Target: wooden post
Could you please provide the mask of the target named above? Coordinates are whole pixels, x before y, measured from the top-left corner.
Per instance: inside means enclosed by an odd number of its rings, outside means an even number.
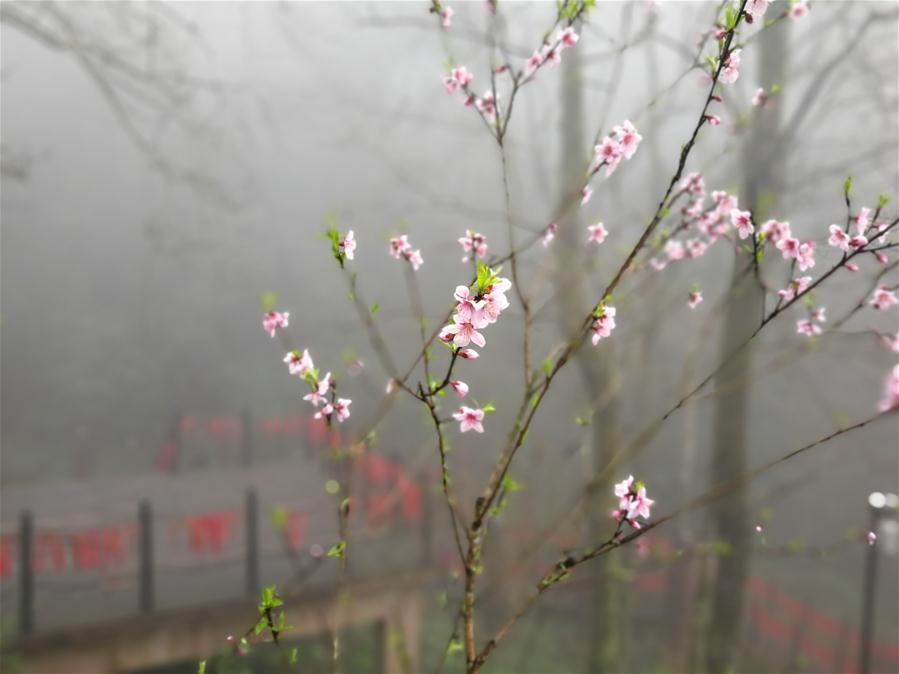
[[[245,503],[245,521],[246,539],[245,562],[245,586],[247,595],[254,596],[258,593],[260,588],[259,579],[258,501],[255,489],[251,488],[246,490]]]
[[[20,514],[19,538],[19,633],[24,636],[32,633],[34,628],[34,579],[33,556],[33,518],[30,511],[25,511]]]
[[[139,612],[148,614],[154,610],[154,579],[153,560],[154,556],[153,545],[153,518],[151,506],[148,500],[144,499],[139,502],[138,511],[139,545]]]

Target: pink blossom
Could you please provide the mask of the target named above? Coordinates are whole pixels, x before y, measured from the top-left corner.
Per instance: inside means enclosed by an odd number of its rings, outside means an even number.
[[[730,213],[731,223],[738,231],[739,239],[745,239],[751,235],[754,231],[750,212],[733,209]]]
[[[865,246],[868,244],[867,238],[861,235],[857,235],[849,238],[849,245],[854,251]]]
[[[874,292],[869,304],[873,306],[875,310],[886,310],[891,306],[899,303],[896,294],[885,286],[881,284]]]
[[[408,250],[403,254],[405,259],[410,262],[414,271],[416,271],[423,265],[423,259],[420,250]]]
[[[498,112],[497,102],[492,92],[488,90],[481,98],[475,100],[475,106],[484,116],[489,122],[495,122],[497,118]]]
[[[887,411],[899,407],[899,364],[897,364],[884,380],[883,396],[878,404],[881,411]]]
[[[390,255],[396,259],[401,259],[406,252],[410,249],[410,245],[408,241],[407,235],[402,235],[402,236],[390,239]]]
[[[671,239],[665,245],[665,252],[669,259],[673,261],[682,260],[685,256],[686,252],[683,244],[677,240]]]
[[[811,320],[812,320],[818,323],[822,323],[826,322],[826,307],[821,306],[814,309],[811,314]]]
[[[804,276],[792,280],[786,289],[778,291],[778,296],[785,301],[792,301],[795,297],[804,293],[809,286],[813,278],[809,276]]]
[[[484,235],[468,229],[465,236],[457,239],[464,251],[473,253],[471,257],[467,255],[463,257],[462,262],[468,262],[472,257],[476,256],[483,259],[487,254],[487,241]]]
[[[550,243],[554,240],[558,227],[557,223],[551,223],[546,229],[543,235],[542,240],[542,244],[544,248],[548,247]]]
[[[471,321],[462,319],[458,316],[459,321],[449,325],[444,328],[444,332],[448,335],[452,335],[454,344],[459,347],[464,347],[471,343],[483,348],[486,342],[483,336]]]
[[[696,308],[703,300],[703,297],[701,292],[697,290],[694,290],[689,293],[688,300],[688,305],[691,310]]]
[[[616,497],[620,498],[624,498],[628,496],[631,490],[631,487],[634,481],[634,477],[631,474],[627,479],[615,484],[614,489],[614,493]]]
[[[631,159],[635,153],[642,138],[633,125],[629,120],[625,120],[620,126],[613,127],[613,130],[617,137],[620,150],[625,159]]]
[[[899,353],[899,333],[892,335],[884,334],[880,336],[880,341],[882,345],[891,350],[895,352]]]
[[[602,222],[599,222],[595,224],[588,226],[588,243],[602,244],[605,240],[608,234]]]
[[[706,190],[703,176],[699,173],[694,172],[685,177],[680,183],[679,188],[681,191],[685,191],[692,194],[703,195],[705,194]],[[721,194],[726,194],[722,192]]]
[[[610,176],[615,170],[623,157],[623,151],[619,143],[614,139],[607,135],[594,149],[595,159],[601,165],[605,164],[606,168],[606,177]]]
[[[397,380],[392,377],[388,379],[385,389],[385,394],[390,395],[395,391],[397,387]]]
[[[331,374],[329,371],[322,380],[319,381],[315,389],[302,398],[317,407],[322,403],[326,401],[326,397],[331,386]]]
[[[334,411],[334,406],[330,403],[326,403],[322,408],[318,409],[314,415],[315,419],[329,418]]]
[[[609,337],[616,326],[615,318],[616,310],[614,306],[602,306],[600,315],[594,321],[592,327],[593,334],[592,337],[592,342],[595,346],[601,339]]]
[[[578,35],[573,28],[569,26],[559,33],[558,40],[563,48],[572,47],[576,45],[579,39]]]
[[[735,49],[729,53],[724,62],[724,66],[719,77],[720,81],[726,84],[731,84],[737,81],[739,77],[739,69],[741,65],[741,49]]]
[[[627,480],[617,483],[614,488],[615,495],[619,500],[618,508],[612,512],[612,517],[620,522],[624,519],[633,529],[640,529],[641,525],[635,519],[641,517],[646,521],[650,516],[650,508],[655,502],[647,497],[645,487],[640,483],[635,483],[632,475]]]
[[[589,185],[582,187],[581,196],[581,205],[584,205],[588,203],[592,196],[593,190]]]
[[[804,319],[797,321],[797,333],[803,335],[811,337],[812,336],[820,334],[822,331],[818,325],[807,319]]]
[[[458,356],[464,359],[469,360],[476,360],[479,356],[478,352],[470,348],[464,348],[457,351]]]
[[[484,432],[482,421],[485,415],[483,409],[474,408],[470,408],[466,406],[461,406],[453,415],[454,419],[460,422],[460,431],[464,433],[470,430],[480,433]]]
[[[806,0],[796,0],[790,8],[790,15],[791,19],[796,20],[803,18],[809,13],[809,7]]]
[[[827,241],[829,245],[840,249],[847,253],[850,251],[850,237],[843,229],[843,228],[836,224],[829,225],[830,236]]]
[[[800,244],[796,260],[801,271],[805,271],[815,266],[815,261],[814,257],[816,245],[813,241],[808,241]]]
[[[877,537],[875,533],[872,531],[868,531],[866,535],[866,541],[869,546],[873,546],[876,542]]]
[[[339,246],[346,258],[350,260],[354,260],[354,255],[357,245],[354,236],[353,230],[350,230],[340,243]]]
[[[269,332],[271,337],[274,338],[277,329],[288,327],[289,316],[289,312],[270,311],[265,314],[263,321],[263,327],[266,332]]]
[[[789,222],[784,222],[771,219],[761,225],[760,232],[775,244],[779,243],[782,239],[791,237],[792,236]]]
[[[304,349],[301,355],[298,351],[292,351],[287,354],[283,361],[288,364],[289,373],[292,375],[298,375],[303,378],[314,370],[314,365],[308,350]]]
[[[782,253],[784,259],[798,258],[800,246],[799,240],[790,236],[791,237],[786,237],[777,242],[776,246]]]
[[[667,266],[667,261],[665,260],[653,257],[649,261],[650,266],[656,271],[660,271],[664,270]]]
[[[447,28],[451,26],[451,21],[454,11],[450,6],[445,6],[440,12],[441,25]]]
[[[560,49],[553,47],[549,45],[543,45],[543,51],[544,63],[548,62],[552,65],[555,65],[559,63],[561,59],[561,54]]]
[[[719,116],[715,115],[710,115],[708,114],[703,117],[709,124],[713,126],[718,126],[721,124],[721,120]]]
[[[469,390],[469,386],[464,382],[460,380],[450,380],[449,384],[457,395],[460,397],[463,397],[468,394]]]
[[[469,72],[465,66],[462,66],[451,69],[451,76],[458,86],[463,88],[469,85],[474,80],[474,75],[470,72]]]
[[[859,267],[856,263],[847,262],[845,266],[848,271],[853,272],[857,272],[859,271]]]
[[[754,93],[752,99],[752,105],[758,107],[762,107],[766,104],[768,99],[768,95],[765,90],[766,89],[759,87]]]
[[[544,60],[544,56],[542,50],[537,50],[527,59],[525,71],[528,74],[532,73],[537,70]]]
[[[349,407],[353,401],[345,398],[338,398],[334,403],[333,407],[338,419],[341,423],[350,417]]]
[[[858,234],[864,234],[870,223],[870,219],[871,209],[863,206],[856,215],[851,218],[852,221],[856,226]]]
[[[694,259],[702,256],[706,252],[708,245],[704,241],[694,238],[686,240],[685,245],[688,256]]]
[[[749,17],[749,21],[750,23],[762,17],[768,8],[769,0],[749,0],[746,6],[745,12]]]

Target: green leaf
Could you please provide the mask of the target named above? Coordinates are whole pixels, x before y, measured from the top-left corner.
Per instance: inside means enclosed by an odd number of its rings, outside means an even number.
[[[496,408],[492,402],[492,401],[486,404],[482,409],[486,415],[493,412],[497,409]]]
[[[853,183],[851,175],[846,177],[843,187],[844,194],[848,197],[852,187]]]
[[[373,315],[377,314],[378,310],[379,311],[380,307],[379,303],[376,302],[371,305],[370,309],[370,313]]]
[[[509,493],[513,493],[522,489],[524,487],[510,476],[507,473],[503,479],[502,486],[505,491]]]
[[[292,664],[296,664],[296,663],[298,659],[298,649],[299,648],[295,647],[291,649],[291,650],[289,658],[289,663]]]
[[[265,290],[260,293],[259,300],[260,309],[265,312],[272,311],[276,309],[278,302],[278,295],[274,292],[270,290]]]
[[[545,375],[548,377],[551,375],[553,367],[552,358],[548,357],[543,360],[542,365],[542,369]]]
[[[206,660],[200,660],[198,664],[198,674],[205,674],[206,670]]]
[[[342,540],[337,543],[331,546],[327,553],[328,557],[338,558],[342,558],[344,555],[346,547],[346,541]]]
[[[257,636],[265,630],[268,626],[267,618],[265,616],[261,616],[257,622],[254,627],[254,632]]]

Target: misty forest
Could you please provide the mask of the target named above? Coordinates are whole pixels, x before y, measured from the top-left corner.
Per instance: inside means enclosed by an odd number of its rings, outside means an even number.
[[[885,673],[899,671],[899,9],[895,0],[413,0],[250,2],[4,0],[0,6],[2,177],[0,259],[0,671],[154,674],[329,673]]]

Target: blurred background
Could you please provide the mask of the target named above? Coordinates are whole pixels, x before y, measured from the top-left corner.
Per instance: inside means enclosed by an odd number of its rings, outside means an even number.
[[[425,3],[365,3],[2,3],[2,23],[2,406],[0,561],[3,671],[193,672],[207,658],[210,671],[331,671],[331,638],[340,629],[340,671],[462,671],[465,658],[451,638],[462,584],[443,502],[433,430],[416,401],[398,396],[382,419],[386,377],[321,233],[330,225],[356,231],[359,298],[372,305],[395,362],[404,370],[421,344],[403,269],[388,253],[388,239],[404,232],[425,259],[417,276],[430,328],[437,327],[471,271],[456,240],[469,228],[484,233],[496,255],[509,250],[499,152],[478,117],[442,89],[448,62],[467,65],[479,93],[489,82],[491,17],[485,2],[454,3],[453,26],[443,31]],[[479,625],[492,634],[559,556],[610,535],[611,484],[632,473],[645,481],[661,515],[716,484],[876,412],[883,375],[896,360],[869,330],[896,331],[896,313],[866,311],[811,344],[794,333],[800,306],[767,327],[757,345],[659,429],[650,425],[716,366],[760,313],[759,292],[727,245],[718,245],[696,263],[636,273],[617,290],[618,326],[612,338],[581,354],[559,377],[512,469],[518,489],[493,525],[480,582]],[[714,507],[689,513],[589,566],[546,595],[486,665],[489,672],[846,672],[899,670],[895,504],[874,510],[868,494],[897,492],[899,430],[892,416],[823,445],[742,488]],[[718,2],[600,2],[559,66],[542,70],[517,98],[507,141],[514,233],[520,243],[546,228],[577,181],[595,136],[630,118],[645,138],[635,158],[597,186],[591,202],[563,222],[553,246],[531,248],[520,263],[523,283],[537,300],[532,350],[537,364],[590,308],[653,214],[708,92],[698,40],[714,23]],[[853,206],[876,206],[879,193],[897,197],[897,10],[892,2],[814,2],[807,18],[745,27],[742,75],[719,106],[722,126],[704,129],[686,170],[703,172],[708,189],[729,190],[758,216],[789,221],[798,237],[818,241],[819,270],[838,260],[826,244],[827,224],[846,220],[842,183],[853,176]],[[459,368],[480,403],[495,402],[484,435],[451,433],[450,469],[463,507],[470,507],[497,456],[521,395],[520,305],[488,329],[482,357]],[[351,420],[331,431],[315,420],[281,359],[291,349],[305,347],[353,401]],[[235,658],[228,640],[254,626],[259,589],[275,583],[283,594],[299,658],[290,667],[265,647]],[[526,60],[556,17],[555,3],[500,3],[496,36],[515,64]],[[835,318],[856,304],[879,269],[864,266],[857,276],[841,274],[817,298]],[[352,498],[346,575],[326,552],[341,537],[335,509],[346,494]],[[281,340],[260,329],[265,308],[292,313]],[[586,248],[586,225],[602,220],[611,234],[602,248]],[[784,287],[786,269],[774,258],[762,267],[771,287]],[[762,109],[750,105],[755,88],[780,89]],[[706,298],[694,312],[685,307],[694,283]],[[775,1],[768,19],[788,9]]]

